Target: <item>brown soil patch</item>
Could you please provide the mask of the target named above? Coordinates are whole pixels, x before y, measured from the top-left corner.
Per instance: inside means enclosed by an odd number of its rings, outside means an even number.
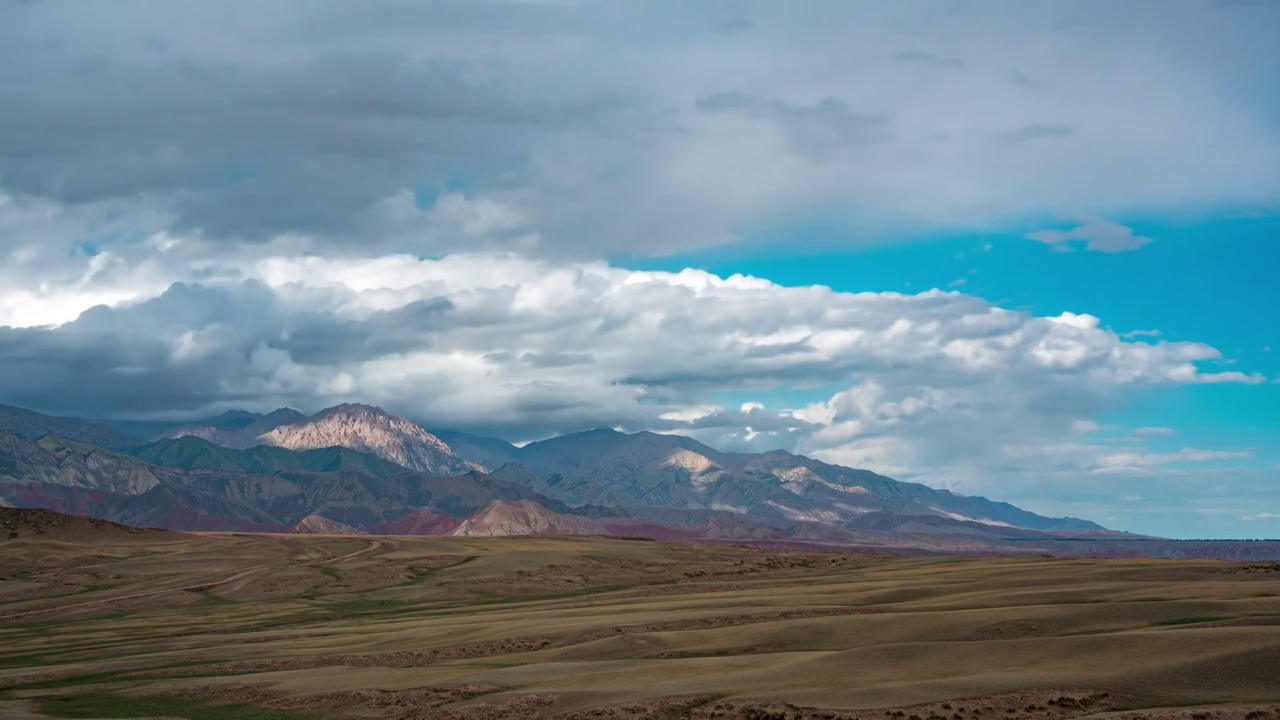
[[[1219,706],[1188,708],[1168,708],[1119,713],[1111,716],[1112,720],[1275,720],[1280,717],[1280,704],[1263,704],[1259,705]]]
[[[165,536],[180,537],[180,533],[154,528],[135,528],[88,516],[72,515],[41,509],[0,508],[0,541],[38,538],[44,540],[53,540],[89,542],[106,537],[114,539],[133,538],[154,541]]]
[[[266,707],[295,711],[332,713],[339,710],[376,712],[379,717],[394,718],[412,718],[423,711],[501,691],[501,687],[486,685],[453,685],[416,688],[398,691],[366,690],[325,693],[273,700],[265,703]]]
[[[423,687],[392,691],[384,690],[358,690],[329,692],[295,696],[283,696],[263,685],[211,686],[187,689],[171,694],[180,697],[190,697],[222,705],[248,705],[300,713],[316,713],[318,717],[374,717],[401,720],[442,716],[437,710],[445,705],[463,702],[505,690],[498,686],[473,684],[460,684]]]
[[[1280,573],[1280,562],[1269,562],[1271,563],[1250,564],[1228,571],[1237,574],[1257,574]]]
[[[429,665],[449,661],[539,650],[553,645],[553,639],[545,637],[523,637],[470,643],[448,646],[386,653],[325,656],[233,662],[155,671],[139,675],[184,676],[218,674],[244,674],[338,666],[357,667],[411,667]]]
[[[530,718],[543,717],[546,709],[555,704],[560,696],[553,694],[532,694],[471,703],[461,707],[440,707],[432,709],[425,713],[411,713],[402,716],[396,720],[526,720]]]
[[[643,633],[713,629],[743,625],[811,618],[881,613],[886,611],[876,608],[832,608],[810,609],[764,613],[700,617],[662,622],[604,628],[585,633],[574,638],[575,643],[588,642],[613,636]]]
[[[704,696],[695,695],[662,698],[646,701],[615,704],[587,709],[556,716],[560,720],[643,720],[687,718],[697,708],[718,699],[714,696]]]

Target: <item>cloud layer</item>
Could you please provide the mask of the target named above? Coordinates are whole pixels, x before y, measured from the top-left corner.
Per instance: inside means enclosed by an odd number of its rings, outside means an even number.
[[[6,297],[12,324],[36,306],[79,316],[61,325],[0,328],[0,398],[51,412],[187,418],[237,407],[265,410],[286,404],[309,410],[349,400],[377,403],[436,427],[459,427],[524,440],[597,426],[684,432],[726,449],[760,450],[780,447],[894,475],[1031,502],[1081,495],[1080,482],[1097,482],[1102,498],[1117,477],[1154,482],[1153,472],[1252,458],[1249,452],[1188,449],[1164,454],[1147,450],[1145,437],[1168,434],[1164,428],[1144,429],[1119,445],[1099,439],[1096,417],[1153,388],[1206,383],[1258,383],[1264,378],[1227,367],[1219,351],[1201,343],[1123,338],[1087,314],[1038,317],[955,292],[841,293],[822,287],[784,287],[755,277],[717,277],[702,271],[640,272],[596,262],[536,260],[511,254],[463,253],[430,260],[402,254],[349,258],[280,253],[274,244],[195,266],[183,258],[205,255],[198,241],[162,233],[148,240],[145,260],[130,263],[108,251],[78,258],[82,274],[36,286],[13,273]],[[779,389],[823,398],[808,404],[786,406],[739,398],[766,398]],[[44,292],[42,303],[26,304],[20,298]]]
[[[1105,217],[1153,211],[1198,212],[1221,206],[1272,205],[1280,198],[1273,79],[1280,69],[1280,53],[1269,39],[1280,10],[1266,3],[1005,1],[898,3],[807,2],[788,6],[744,1],[644,4],[511,1],[341,3],[322,1],[156,3],[124,0],[109,5],[59,2],[6,3],[0,10],[0,107],[0,184],[11,193],[79,205],[147,195],[167,207],[183,231],[259,242],[292,232],[422,254],[473,249],[475,227],[497,221],[510,232],[503,238],[550,254],[591,257],[669,252],[747,236],[814,213],[830,216],[862,244],[925,229],[1026,227],[1055,215]],[[421,230],[451,211],[438,196],[461,189],[477,204],[459,232]],[[1076,235],[1106,249],[1119,249],[1108,234]]]

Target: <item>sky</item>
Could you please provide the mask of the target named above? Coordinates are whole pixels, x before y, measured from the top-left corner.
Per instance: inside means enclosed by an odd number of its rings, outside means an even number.
[[[1280,537],[1280,47],[1271,42],[1280,4],[1245,0],[1096,0],[579,2],[575,0],[85,2],[32,0],[0,4],[0,401],[55,414],[178,421],[238,408],[316,410],[345,401],[373,403],[435,428],[454,427],[522,442],[594,427],[686,433],[726,451],[781,449],[1124,530],[1174,537]]]

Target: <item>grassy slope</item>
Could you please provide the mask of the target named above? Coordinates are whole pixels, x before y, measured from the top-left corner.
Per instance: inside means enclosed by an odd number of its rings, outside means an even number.
[[[555,699],[542,712],[565,712],[616,701],[650,702],[663,697],[777,698],[812,707],[884,708],[1007,692],[1060,689],[1107,693],[1123,707],[1280,700],[1280,570],[1201,562],[1054,560],[1038,558],[876,558],[816,553],[765,553],[739,548],[686,546],[589,538],[397,538],[372,547],[369,539],[230,535],[178,536],[153,545],[49,542],[0,544],[0,645],[11,649],[8,663],[0,663],[0,686],[58,716],[138,717],[119,696],[166,697],[185,692],[186,717],[216,717],[223,705],[259,705],[267,700],[252,685],[270,681],[278,712],[307,710],[307,696],[322,692],[325,714],[377,713],[365,691],[467,685],[484,695],[444,706],[464,709],[539,693]],[[55,612],[3,619],[10,614],[57,607]],[[80,705],[66,698],[90,691]],[[157,587],[201,587],[156,593]],[[130,595],[126,601],[81,604]]]

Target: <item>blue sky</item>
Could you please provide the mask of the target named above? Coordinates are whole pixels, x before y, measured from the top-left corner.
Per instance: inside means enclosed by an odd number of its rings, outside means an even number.
[[[0,401],[64,415],[187,420],[234,408],[315,410],[344,401],[372,403],[426,423],[525,441],[598,426],[685,433],[727,450],[781,449],[1134,531],[1177,536],[1280,537],[1280,334],[1277,329],[1280,210],[1280,4],[1203,0],[1022,0],[605,2],[550,0],[183,2],[120,1],[112,3],[0,3],[0,212]]]
[[[790,242],[759,242],[664,257],[620,260],[631,267],[674,271],[693,266],[721,275],[742,274],[762,277],[784,285],[826,285],[838,291],[914,293],[937,287],[980,296],[998,305],[1042,316],[1072,312],[1094,314],[1107,327],[1137,342],[1192,340],[1210,344],[1224,353],[1220,365],[1260,374],[1267,382],[1149,389],[1133,394],[1122,408],[1099,415],[1099,438],[1119,440],[1137,428],[1166,428],[1171,432],[1146,435],[1141,443],[1154,453],[1174,453],[1185,446],[1249,453],[1253,457],[1207,462],[1173,462],[1168,469],[1220,468],[1229,487],[1233,469],[1248,477],[1260,476],[1280,494],[1280,434],[1280,281],[1280,217],[1228,216],[1179,222],[1131,221],[1130,228],[1153,241],[1131,252],[1108,253],[1066,250],[1026,240],[1022,234],[997,232],[908,239],[873,249],[832,251],[842,245],[839,229],[796,227],[779,231]],[[1136,531],[1162,535],[1272,537],[1280,528],[1268,519],[1239,523],[1249,508],[1225,508],[1206,500],[1202,514],[1153,510],[1147,515],[1131,501],[1110,516]],[[830,386],[752,395],[775,405],[802,405],[832,393]],[[1044,511],[1072,508],[1070,490],[1055,500],[1039,499]],[[725,393],[726,400],[739,403],[752,393]],[[1017,497],[1026,504],[1038,505],[1035,497]],[[1255,512],[1275,509],[1268,503]]]
[[[722,275],[739,273],[767,278],[782,285],[825,285],[839,291],[915,293],[935,287],[977,295],[1006,307],[1048,316],[1066,311],[1091,313],[1120,334],[1156,330],[1159,335],[1134,335],[1152,340],[1200,340],[1223,350],[1229,362],[1271,378],[1280,377],[1280,321],[1273,310],[1280,307],[1280,217],[1225,217],[1175,225],[1151,221],[1130,223],[1136,234],[1154,239],[1150,245],[1125,253],[1066,251],[1026,240],[1019,234],[991,233],[905,239],[875,249],[834,251],[823,248],[840,247],[840,230],[798,226],[779,231],[778,238],[761,238],[762,247],[748,243],[654,258],[619,258],[627,267],[676,271],[695,266]],[[1266,416],[1271,422],[1258,424],[1267,429],[1280,428],[1280,406],[1264,387],[1225,401],[1230,404],[1249,403],[1237,417]]]

